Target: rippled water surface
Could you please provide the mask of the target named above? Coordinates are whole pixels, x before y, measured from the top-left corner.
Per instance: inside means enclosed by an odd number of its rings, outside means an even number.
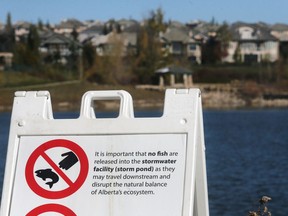
[[[258,206],[258,199],[265,194],[273,198],[268,206],[273,215],[287,215],[288,189],[288,110],[238,110],[236,111],[204,111],[204,126],[206,149],[210,215],[215,216],[247,215],[249,210],[257,210]],[[0,113],[0,187],[2,188],[3,177],[9,129],[10,113]],[[77,117],[78,113],[56,113],[54,117],[61,118],[73,118]],[[143,112],[138,112],[137,116],[145,117],[146,115],[158,117],[162,114],[158,112],[148,111]],[[108,114],[103,113],[104,117],[112,114]]]

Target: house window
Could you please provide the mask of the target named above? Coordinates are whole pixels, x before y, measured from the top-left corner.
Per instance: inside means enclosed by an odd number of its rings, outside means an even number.
[[[264,49],[268,50],[273,49],[276,47],[276,43],[272,41],[268,41],[264,43]]]
[[[253,29],[249,27],[243,27],[239,28],[239,33],[241,37],[241,39],[250,39],[254,38],[253,35]]]
[[[195,44],[189,44],[189,50],[191,51],[195,51],[197,49],[197,45]]]
[[[244,62],[247,63],[257,63],[258,61],[258,56],[256,55],[250,54],[246,54],[248,55],[244,55]]]
[[[250,51],[255,51],[259,48],[257,48],[257,44],[253,43],[242,43],[240,46],[241,50]]]
[[[173,54],[182,54],[182,43],[178,42],[176,42],[172,44],[172,49],[173,51],[172,50]]]
[[[169,48],[169,44],[163,43],[162,45],[162,49],[168,49]]]

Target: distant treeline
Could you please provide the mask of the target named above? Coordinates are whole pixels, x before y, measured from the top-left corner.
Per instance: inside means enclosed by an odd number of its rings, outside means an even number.
[[[159,34],[165,32],[169,23],[164,23],[164,13],[160,8],[155,11],[151,11],[150,15],[137,30],[137,43],[123,55],[123,51],[122,42],[118,41],[116,37],[112,38],[113,42],[113,46],[109,47],[109,55],[99,55],[91,43],[79,43],[78,37],[78,33],[75,29],[66,36],[69,46],[65,47],[65,55],[60,48],[56,46],[59,38],[54,37],[49,46],[49,50],[54,43],[56,51],[52,53],[45,52],[39,48],[44,47],[43,42],[54,29],[49,23],[45,24],[40,20],[37,24],[30,24],[26,35],[24,33],[22,38],[15,35],[16,30],[9,12],[4,28],[0,32],[0,53],[13,53],[12,63],[7,65],[7,59],[0,55],[0,65],[6,72],[13,71],[26,72],[30,74],[50,80],[58,81],[80,79],[99,83],[100,84],[158,84],[158,77],[155,71],[160,68],[169,65],[179,65],[193,70],[194,82],[229,82],[233,80],[253,80],[259,82],[276,82],[284,79],[288,79],[287,56],[284,51],[277,62],[271,63],[268,62],[255,64],[256,63],[239,64],[239,62],[232,64],[222,63],[221,59],[228,49],[227,42],[230,37],[227,24],[223,22],[217,30],[218,39],[213,35],[206,39],[205,43],[201,44],[202,54],[201,65],[183,55],[173,55],[167,52],[159,40]],[[121,32],[120,26],[111,19],[109,26],[104,29],[107,34],[114,31],[117,33]],[[216,25],[212,20],[211,25]]]

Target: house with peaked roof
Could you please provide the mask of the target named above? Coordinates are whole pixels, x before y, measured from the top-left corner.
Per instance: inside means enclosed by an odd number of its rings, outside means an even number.
[[[77,42],[61,34],[53,33],[49,33],[46,37],[42,36],[43,41],[42,41],[40,46],[39,49],[42,55],[47,57],[48,56],[57,56],[57,62],[59,63],[66,64],[67,62],[67,57],[68,57],[72,54],[71,47],[74,46],[77,50],[79,53],[81,50],[81,45]]]
[[[92,38],[91,39],[90,41],[92,45],[96,49],[96,53],[100,56],[111,55],[113,55],[113,53],[117,48],[117,52],[120,52],[120,55],[125,56],[129,54],[135,54],[136,52],[137,40],[137,34],[135,33],[125,32],[121,33],[117,33],[114,31],[106,35],[98,35]]]
[[[261,62],[265,61],[270,62],[275,62],[279,57],[279,43],[278,39],[273,36],[270,32],[269,28],[263,24],[251,24],[238,22],[232,25],[230,29],[232,36],[232,41],[230,41],[228,51],[228,55],[221,60],[224,62],[235,62],[235,58],[237,58],[242,62],[250,63],[253,62]]]
[[[79,33],[80,32],[86,28],[86,27],[81,21],[74,19],[67,19],[62,21],[61,20],[60,24],[55,26],[54,31],[56,33],[67,35],[70,35],[74,30]]]
[[[271,34],[279,40],[279,49],[280,55],[286,59],[288,55],[288,26],[287,24],[283,24],[279,23],[272,26],[271,27]]]
[[[20,22],[15,23],[13,26],[15,30],[15,37],[16,41],[20,41],[23,37],[25,38],[29,34],[31,23],[22,21],[18,21]]]
[[[288,25],[286,24],[278,23],[271,26],[271,34],[282,42],[288,42]]]
[[[100,24],[95,24],[80,32],[78,36],[78,39],[80,43],[84,42],[96,36],[101,35],[103,34],[104,30],[104,26]]]
[[[124,31],[128,29],[137,29],[139,25],[139,24],[136,20],[130,19],[121,19],[116,22],[119,24],[121,32],[122,31]],[[132,30],[127,30],[130,31]]]
[[[6,52],[1,52],[0,50],[0,71],[3,70],[8,67],[8,68],[12,66],[13,54],[14,53]]]
[[[124,55],[132,54],[132,55],[136,54],[137,50],[137,33],[135,32],[123,32],[121,33],[120,34],[120,35],[122,39],[125,49],[124,51]]]
[[[219,25],[215,23],[210,23],[203,21],[194,21],[196,22],[191,22],[186,24],[190,31],[192,31],[194,36],[193,36],[196,40],[201,41],[204,43],[210,38],[208,37],[215,37],[220,26],[221,25]]]
[[[185,57],[200,64],[201,62],[201,46],[199,42],[193,38],[193,34],[185,29],[181,28],[174,27],[172,26],[173,27],[168,27],[164,33],[160,34],[160,41],[162,44],[162,50],[167,52],[175,57]]]

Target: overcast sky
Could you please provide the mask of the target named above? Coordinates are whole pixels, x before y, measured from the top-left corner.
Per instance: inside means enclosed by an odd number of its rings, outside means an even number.
[[[112,18],[116,19],[127,18],[132,18],[138,20],[148,17],[150,11],[155,10],[160,7],[163,11],[165,20],[176,20],[184,23],[193,20],[201,19],[199,20],[211,21],[213,17],[219,24],[226,20],[229,24],[236,21],[253,22],[263,21],[270,24],[279,23],[284,23],[288,24],[288,0],[198,0],[80,0],[0,0],[0,22],[5,23],[8,11],[12,16],[12,21],[27,21],[36,23],[40,18],[44,23],[48,22],[52,24],[57,23],[64,19],[71,18],[75,18],[82,21],[87,20],[95,20],[106,21]]]

